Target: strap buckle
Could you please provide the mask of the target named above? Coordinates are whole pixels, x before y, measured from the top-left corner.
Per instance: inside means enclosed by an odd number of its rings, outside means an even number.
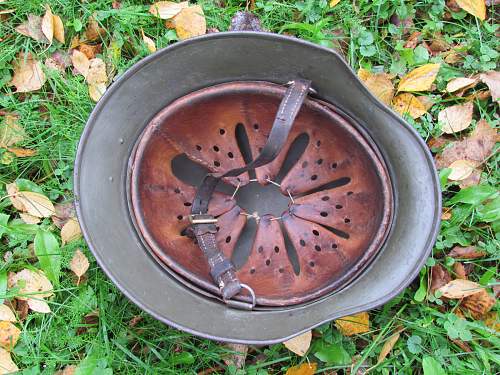
[[[308,90],[309,94],[316,95],[317,95],[317,91],[311,87],[309,87]],[[295,82],[296,81],[292,80],[284,84],[285,87],[288,87],[294,84]]]
[[[188,214],[188,219],[191,224],[213,224],[217,223],[217,218],[213,217],[212,215],[206,214],[190,214],[189,216]]]
[[[247,290],[251,297],[252,298],[250,303],[246,302],[238,301],[232,298],[223,300],[228,306],[239,309],[246,310],[252,310],[256,305],[256,296],[254,291],[251,287],[246,284],[240,283],[241,288]],[[239,294],[242,292],[238,293]]]

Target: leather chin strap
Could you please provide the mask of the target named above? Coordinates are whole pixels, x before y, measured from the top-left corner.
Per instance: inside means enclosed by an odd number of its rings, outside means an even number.
[[[204,255],[209,265],[211,277],[219,287],[223,300],[233,307],[250,309],[255,306],[255,296],[252,289],[248,286],[240,283],[237,277],[235,268],[231,261],[219,250],[215,239],[217,218],[208,214],[208,205],[216,187],[220,180],[227,177],[236,177],[243,173],[267,164],[273,161],[277,156],[286,142],[295,119],[308,93],[311,89],[311,81],[303,79],[296,79],[288,84],[288,88],[281,102],[269,136],[262,151],[253,161],[242,167],[230,170],[224,173],[211,173],[206,175],[196,193],[189,219],[198,244]],[[245,288],[250,294],[252,298],[252,304],[231,300]]]

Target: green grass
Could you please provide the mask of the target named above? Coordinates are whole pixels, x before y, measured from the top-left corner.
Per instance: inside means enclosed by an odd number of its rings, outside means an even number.
[[[265,347],[251,347],[244,369],[224,366],[223,357],[228,351],[218,343],[197,338],[163,325],[142,312],[125,298],[98,268],[82,239],[61,247],[63,271],[55,295],[50,303],[53,314],[30,313],[18,326],[22,330],[21,337],[13,352],[13,360],[25,374],[51,374],[69,365],[78,365],[81,374],[163,374],[196,373],[213,367],[218,373],[241,374],[283,374],[288,367],[307,361],[318,362],[318,373],[350,373],[351,362],[362,371],[375,365],[384,341],[397,329],[404,329],[394,349],[384,362],[372,369],[370,373],[391,374],[421,374],[423,358],[431,356],[450,374],[494,374],[500,371],[500,342],[496,332],[477,319],[457,319],[453,312],[457,301],[444,302],[434,296],[426,296],[430,267],[438,263],[451,271],[455,260],[445,256],[452,247],[474,245],[487,252],[485,258],[463,261],[473,267],[469,279],[493,286],[498,278],[499,238],[498,196],[493,191],[498,188],[500,156],[496,153],[485,162],[480,186],[465,191],[465,197],[457,198],[458,186],[443,179],[443,205],[452,209],[452,219],[444,222],[431,258],[417,280],[399,296],[379,309],[370,311],[371,332],[348,338],[342,336],[332,323],[316,329],[311,349],[305,358],[296,357],[281,344]],[[68,50],[72,37],[81,33],[93,14],[107,33],[103,36],[103,58],[112,65],[117,77],[148,53],[141,36],[141,28],[160,48],[176,42],[176,33],[148,13],[149,1],[121,1],[121,9],[113,9],[111,0],[84,1],[74,0],[7,0],[0,4],[0,9],[16,9],[0,25],[0,111],[16,113],[28,136],[20,146],[38,150],[34,157],[14,158],[10,164],[0,164],[0,197],[6,196],[5,184],[21,178],[35,182],[53,202],[72,201],[72,174],[77,142],[94,104],[90,99],[83,77],[74,75],[67,68],[65,76],[48,72],[48,81],[41,90],[25,94],[16,94],[8,84],[13,73],[12,62],[19,52],[32,52],[41,62],[57,50]],[[256,1],[255,13],[267,31],[290,34],[332,48],[343,42],[346,61],[356,70],[361,67],[375,71],[383,70],[400,77],[413,68],[428,62],[441,62],[442,66],[432,95],[436,103],[428,113],[418,120],[407,119],[427,141],[441,134],[436,115],[444,107],[463,102],[463,98],[441,94],[450,78],[496,69],[495,30],[491,21],[482,22],[462,11],[443,17],[448,9],[442,0],[401,1],[393,0],[342,1],[331,10],[325,0],[308,1]],[[15,272],[28,267],[41,268],[29,248],[37,228],[13,220],[0,238],[0,272]],[[440,35],[448,44],[461,44],[467,55],[463,61],[452,66],[445,63],[439,55],[433,57],[421,49],[411,50],[402,47],[408,36],[388,21],[394,15],[413,18],[412,31],[420,31],[428,44]],[[42,15],[46,3],[64,20],[66,34],[66,45],[56,42],[50,47],[15,32],[14,28],[26,20],[28,14]],[[246,8],[246,1],[204,1],[199,2],[204,8],[208,26],[226,31],[235,12]],[[86,282],[76,287],[68,266],[75,248],[82,248],[91,262]],[[498,104],[488,99],[474,101],[477,119],[484,118],[494,127],[498,126]],[[19,215],[6,198],[0,201],[0,213],[16,219]],[[329,363],[320,361],[314,353],[324,350],[333,356]],[[466,352],[450,339],[457,337],[467,342],[472,351]],[[60,235],[49,218],[37,225]],[[493,193],[481,200],[481,189],[490,189]],[[15,298],[15,291],[8,291],[2,298]],[[98,310],[99,319],[84,317]],[[142,318],[134,327],[129,324],[137,316]],[[8,250],[14,256],[6,261],[3,257]],[[440,374],[427,369],[425,375]],[[0,159],[6,151],[0,148]]]

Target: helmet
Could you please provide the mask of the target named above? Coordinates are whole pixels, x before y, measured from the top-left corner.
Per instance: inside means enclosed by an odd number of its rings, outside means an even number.
[[[281,341],[332,319],[376,307],[398,294],[419,272],[436,238],[441,208],[438,180],[431,156],[417,132],[373,97],[334,51],[293,38],[258,32],[230,32],[211,34],[181,42],[153,54],[135,65],[114,83],[92,112],[79,146],[75,170],[75,192],[80,223],[90,247],[103,270],[129,298],[150,314],[170,325],[204,337],[243,343],[269,343]]]

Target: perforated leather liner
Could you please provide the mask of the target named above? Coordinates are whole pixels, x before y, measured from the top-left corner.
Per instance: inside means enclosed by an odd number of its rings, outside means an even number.
[[[239,268],[237,274],[241,282],[250,285],[257,295],[257,304],[264,306],[284,306],[306,302],[343,287],[365,268],[381,247],[389,230],[393,212],[391,184],[384,163],[374,145],[328,103],[308,98],[300,110],[286,145],[272,163],[256,169],[255,175],[245,173],[236,178],[227,179],[210,201],[209,212],[218,217],[217,243],[219,247]],[[219,291],[209,276],[207,264],[199,248],[188,234],[190,206],[203,171],[221,172],[242,166],[258,154],[265,143],[285,89],[281,86],[264,82],[229,82],[197,91],[178,99],[159,112],[146,127],[131,157],[131,206],[136,222],[137,229],[150,249],[167,266],[194,284],[215,294]],[[263,185],[271,194],[260,194]],[[252,209],[258,208],[258,212],[248,211],[248,200]],[[289,201],[283,211],[283,199]]]

